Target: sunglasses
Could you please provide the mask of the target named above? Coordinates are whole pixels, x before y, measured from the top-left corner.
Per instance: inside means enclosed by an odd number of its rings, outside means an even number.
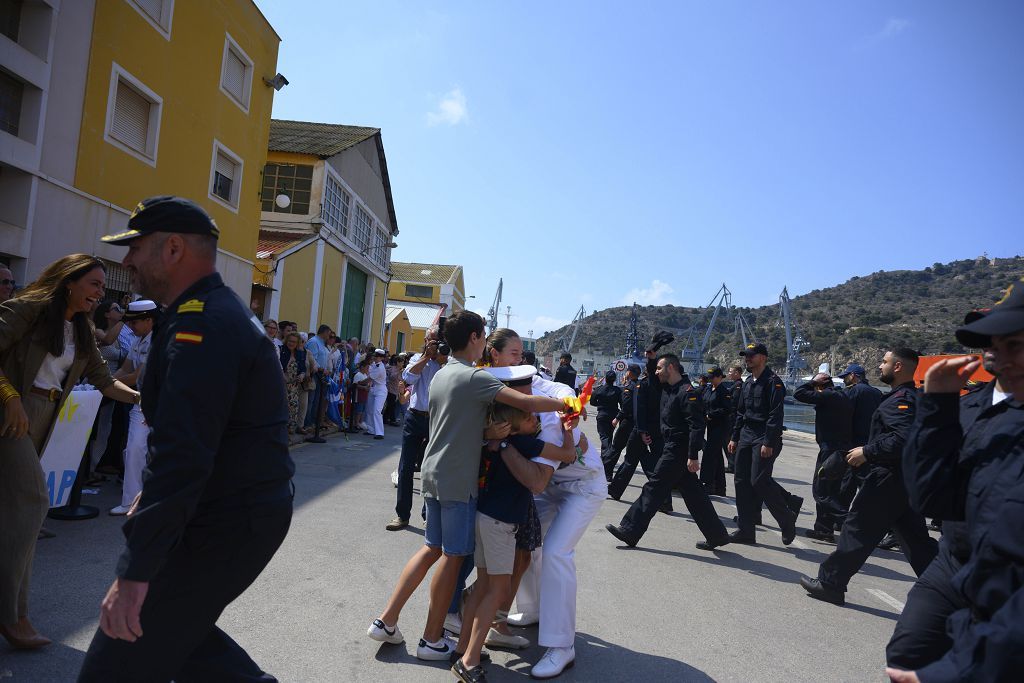
[[[5,286],[14,286],[16,285],[16,281],[12,279],[0,279],[0,285]]]

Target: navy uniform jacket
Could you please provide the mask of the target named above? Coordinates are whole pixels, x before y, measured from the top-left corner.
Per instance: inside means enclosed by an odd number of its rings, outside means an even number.
[[[620,404],[622,400],[623,390],[617,386],[603,383],[593,388],[590,400],[590,404],[597,408],[597,416],[611,419],[616,417],[620,412]]]
[[[288,413],[283,376],[277,351],[245,304],[214,273],[196,282],[167,308],[153,340],[145,371],[142,410],[151,429],[142,496],[138,509],[123,526],[128,545],[118,561],[117,576],[130,580],[149,581],[158,573],[167,555],[180,542],[188,527],[209,514],[245,510],[249,504],[261,502],[260,493],[280,489],[291,479],[295,468],[288,451]]]
[[[699,458],[699,453],[704,445],[705,409],[699,390],[692,388],[684,375],[683,380],[672,386],[660,385],[660,428],[664,442],[663,453],[687,454],[688,459],[695,460]]]
[[[1020,457],[1019,445],[1024,438],[1024,404],[1008,400],[992,405],[995,381],[984,388],[960,398],[955,394],[922,393],[919,398],[919,414],[911,428],[904,454],[903,468],[912,505],[924,514],[955,522],[943,525],[943,535],[951,534],[951,547],[961,559],[966,546],[970,547],[993,521],[999,519],[997,511],[1002,504],[1007,490],[1014,484],[1013,471],[1022,465],[1011,460]],[[966,529],[955,524],[958,520],[966,522]]]
[[[786,390],[782,380],[767,365],[757,380],[751,374],[743,384],[731,440],[742,446],[759,445],[774,448],[781,447],[784,416],[784,401]]]
[[[631,424],[635,423],[635,405],[637,401],[636,393],[639,383],[634,380],[626,380],[622,389],[619,412],[616,417],[620,422],[628,421]]]
[[[864,380],[843,390],[849,398],[853,406],[852,422],[852,446],[864,446],[869,440],[873,415],[878,407],[882,400],[882,393],[876,388],[869,385]]]
[[[731,408],[728,418],[728,422],[730,437],[734,427],[744,384],[742,380],[735,380],[730,388]]]
[[[868,465],[880,466],[894,471],[898,478],[902,479],[900,463],[907,436],[914,421],[917,392],[912,381],[897,386],[885,396],[872,416],[870,434],[867,442],[863,447],[863,453]]]
[[[819,445],[832,451],[849,449],[852,441],[853,405],[846,394],[831,387],[819,392],[811,381],[796,388],[793,397],[798,401],[814,405],[815,409],[815,438]]]
[[[732,397],[730,393],[730,388],[724,381],[716,388],[709,382],[703,397],[706,415],[709,428],[714,428],[727,426],[731,431],[732,425],[727,423],[732,410]]]
[[[560,383],[564,384],[575,390],[577,374],[576,370],[570,365],[560,365],[556,370],[554,381]]]
[[[636,395],[637,401],[635,429],[640,432],[656,435],[659,435],[661,396],[662,386],[656,375],[657,359],[648,359],[646,376],[639,384]]]

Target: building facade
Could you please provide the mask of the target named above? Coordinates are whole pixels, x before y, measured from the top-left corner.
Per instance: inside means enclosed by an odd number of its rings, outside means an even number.
[[[71,252],[93,253],[108,262],[108,290],[127,293],[128,277],[119,264],[126,248],[101,244],[99,237],[124,229],[132,209],[144,197],[171,193],[194,199],[210,213],[221,230],[217,265],[229,286],[248,298],[259,230],[261,171],[265,158],[274,88],[265,82],[275,76],[280,39],[252,0],[211,0],[200,2],[165,0],[30,0],[2,3],[0,22],[8,28],[0,38],[0,109],[9,122],[0,129],[0,260],[7,260],[20,283],[34,278],[48,263]]]
[[[403,307],[410,322],[411,334],[407,349],[417,351],[422,347],[427,330],[439,323],[440,318],[465,309],[466,296],[462,265],[452,265],[394,262],[390,265],[392,274],[387,297],[389,307]]]

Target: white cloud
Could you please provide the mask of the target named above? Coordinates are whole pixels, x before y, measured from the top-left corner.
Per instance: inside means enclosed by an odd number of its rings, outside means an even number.
[[[911,22],[906,19],[894,17],[889,17],[880,30],[868,37],[867,44],[873,44],[887,40],[894,39],[911,26]]]
[[[635,302],[640,305],[663,305],[675,302],[674,289],[668,284],[655,278],[649,287],[645,288],[635,288],[626,293],[622,299],[622,304],[626,305],[630,305]]]
[[[427,113],[427,123],[432,126],[443,124],[453,126],[465,122],[468,117],[468,111],[466,97],[457,86],[442,97],[435,110]]]

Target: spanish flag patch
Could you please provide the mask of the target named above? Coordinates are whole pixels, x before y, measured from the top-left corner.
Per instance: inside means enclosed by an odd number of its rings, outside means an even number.
[[[204,302],[197,299],[191,299],[178,306],[177,311],[178,314],[189,313],[202,313],[204,309]]]
[[[201,334],[189,332],[179,332],[175,334],[175,342],[181,342],[193,344],[200,344],[203,340],[203,335]]]
[[[903,405],[897,405],[897,408],[900,410],[905,410],[909,409],[909,405],[905,404],[901,404]]]

